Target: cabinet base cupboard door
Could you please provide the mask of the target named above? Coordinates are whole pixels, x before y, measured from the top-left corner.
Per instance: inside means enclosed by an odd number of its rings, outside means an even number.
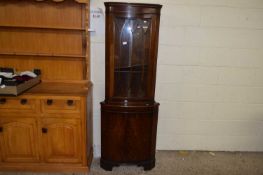
[[[151,170],[155,165],[156,138],[159,104],[154,100],[156,76],[157,59],[159,24],[161,5],[156,4],[120,3],[114,2],[105,2],[106,10],[106,92],[105,99],[101,104],[101,145],[102,143],[100,166],[106,170],[112,170],[113,166],[118,166],[122,164],[132,164],[144,167],[144,170]]]
[[[81,146],[82,144],[80,139],[81,137],[80,125],[80,121],[79,120],[69,119],[44,119],[46,120],[42,120],[42,146],[45,153],[44,152],[45,158],[45,162],[52,163],[81,163]]]
[[[35,141],[37,134],[36,120],[27,118],[21,119],[13,118],[15,119],[8,119],[4,118],[6,119],[0,119],[0,146],[3,162],[15,163],[20,162],[20,163],[31,162],[39,162],[39,157],[37,147],[37,145]]]

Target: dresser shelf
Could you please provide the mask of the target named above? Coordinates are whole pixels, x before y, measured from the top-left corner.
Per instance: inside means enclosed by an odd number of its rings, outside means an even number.
[[[32,88],[23,94],[26,94],[24,95],[38,94],[45,95],[43,94],[56,95],[75,95],[86,96],[88,93],[90,88],[92,88],[92,83],[90,82],[77,82],[73,83],[59,82],[43,82],[38,85]]]
[[[87,56],[79,55],[66,55],[54,54],[34,53],[17,53],[19,52],[13,53],[2,53],[4,52],[0,53],[0,55],[11,56],[35,56],[36,60],[37,58],[37,57],[41,56],[42,57],[62,57],[66,59],[69,58],[67,59],[72,58],[70,59],[74,58],[85,59],[86,57]]]
[[[17,29],[32,30],[45,30],[45,31],[49,30],[53,31],[51,30],[59,30],[70,31],[68,32],[73,31],[77,31],[84,32],[87,30],[84,28],[75,28],[59,27],[55,27],[49,26],[51,27],[45,26],[22,26],[8,25],[10,26],[6,25],[7,26],[3,25],[0,25],[0,28],[13,29]]]

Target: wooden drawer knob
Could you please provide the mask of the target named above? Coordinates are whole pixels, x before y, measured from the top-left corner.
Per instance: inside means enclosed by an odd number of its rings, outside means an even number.
[[[48,129],[46,128],[42,128],[42,133],[47,133],[48,131]]]
[[[20,103],[22,104],[20,105],[23,105],[27,104],[27,99],[21,99]]]
[[[73,100],[67,100],[67,104],[68,106],[72,106],[74,102]]]
[[[3,127],[0,127],[0,133],[3,132]]]
[[[0,98],[0,104],[5,104],[6,103],[6,99],[4,98]]]
[[[53,100],[49,99],[47,101],[47,105],[52,105],[53,104]]]

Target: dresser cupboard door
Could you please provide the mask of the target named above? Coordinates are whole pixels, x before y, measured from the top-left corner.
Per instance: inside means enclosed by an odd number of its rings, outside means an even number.
[[[34,119],[30,119],[26,118],[22,119],[2,119],[4,118],[0,119],[0,146],[2,157],[2,161],[5,162],[39,162],[39,158],[37,146],[37,133],[36,120]]]
[[[42,146],[44,153],[44,158],[45,162],[50,163],[80,163],[81,161],[82,143],[80,139],[81,137],[80,125],[80,121],[76,119],[58,119],[48,118],[42,120],[41,127],[42,135],[41,133],[42,141]]]

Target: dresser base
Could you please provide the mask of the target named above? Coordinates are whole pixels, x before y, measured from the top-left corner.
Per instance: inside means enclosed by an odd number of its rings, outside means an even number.
[[[43,165],[35,164],[30,165],[26,164],[20,164],[16,163],[18,164],[5,164],[0,166],[1,172],[18,172],[16,171],[23,172],[38,172],[55,173],[60,172],[71,173],[76,172],[87,173],[89,172],[89,168],[88,166],[84,166],[78,165],[80,166],[72,165]]]

